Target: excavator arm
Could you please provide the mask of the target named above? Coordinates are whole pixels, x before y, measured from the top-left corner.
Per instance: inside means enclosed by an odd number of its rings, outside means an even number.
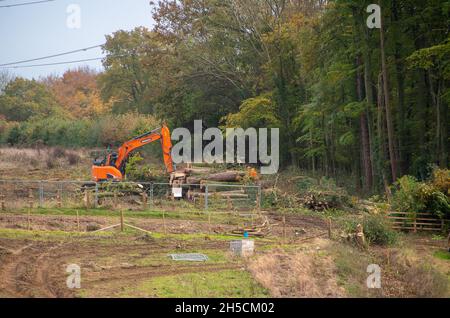
[[[161,141],[164,163],[168,172],[171,173],[174,171],[171,153],[172,144],[169,129],[165,124],[162,127],[134,138],[126,142],[119,148],[117,153],[109,154],[105,160],[98,162],[94,161],[94,164],[92,168],[93,181],[116,180],[122,180],[125,174],[125,169],[126,163],[131,153],[135,150],[146,145],[159,140]]]

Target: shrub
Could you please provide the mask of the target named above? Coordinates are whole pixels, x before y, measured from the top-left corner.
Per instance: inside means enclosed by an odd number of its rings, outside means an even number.
[[[47,158],[46,162],[46,166],[48,169],[52,169],[55,168],[56,165],[54,159],[50,157],[48,158]]]
[[[385,217],[378,215],[371,215],[364,218],[363,227],[364,233],[369,244],[382,245],[382,246],[395,244],[397,240],[398,236],[397,232],[394,231],[386,221]]]
[[[88,147],[103,146],[109,144],[120,144],[130,138],[158,127],[159,123],[153,116],[134,113],[129,113],[120,115],[108,114],[96,119],[77,119],[65,118],[60,115],[55,115],[43,118],[34,118],[20,123],[0,121],[0,142],[12,145],[33,145],[39,142],[49,146],[78,147]]]
[[[433,172],[432,185],[441,192],[447,195],[450,195],[450,171],[449,169],[445,169],[435,168]]]
[[[394,184],[394,188],[392,201],[392,205],[395,210],[405,212],[416,212],[424,210],[425,205],[421,198],[421,192],[422,184],[416,180],[413,176],[403,176]]]
[[[139,153],[136,153],[131,155],[128,159],[127,164],[126,162],[125,172],[127,180],[140,181],[145,181],[145,173],[143,172],[143,168],[139,166],[139,163],[143,161],[143,159],[140,155]]]
[[[395,210],[405,212],[421,212],[430,213],[440,218],[444,218],[450,216],[450,200],[448,194],[448,189],[450,181],[450,172],[446,169],[434,169],[433,178],[427,183],[417,181],[416,179],[410,176],[405,176],[399,179],[394,186],[392,205]]]
[[[384,246],[391,245],[395,244],[398,238],[398,233],[393,230],[382,215],[365,215],[362,221],[354,220],[348,221],[345,226],[346,232],[352,233],[356,230],[357,225],[362,223],[365,237],[368,244],[373,245],[377,245]]]
[[[66,152],[63,148],[59,147],[55,147],[52,152],[53,157],[56,158],[62,158],[66,156]]]
[[[71,152],[67,154],[67,157],[69,165],[75,165],[79,163],[81,159],[81,157],[77,154],[73,152]]]

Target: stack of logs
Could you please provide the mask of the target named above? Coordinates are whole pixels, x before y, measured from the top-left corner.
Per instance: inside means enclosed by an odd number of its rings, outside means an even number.
[[[245,177],[246,173],[241,171],[229,171],[217,173],[210,173],[212,169],[206,168],[188,168],[184,170],[187,176],[186,183],[190,186],[186,197],[191,200],[195,200],[199,198],[212,197],[225,200],[238,199],[248,199],[249,197],[242,188],[229,186],[232,185],[240,185],[243,178]]]

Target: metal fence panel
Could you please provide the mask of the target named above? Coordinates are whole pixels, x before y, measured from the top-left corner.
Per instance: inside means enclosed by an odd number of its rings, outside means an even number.
[[[9,210],[20,210],[28,207],[51,208],[94,208],[117,209],[166,209],[170,210],[180,208],[194,210],[224,210],[228,211],[253,210],[260,207],[261,197],[261,186],[222,184],[210,184],[198,185],[182,184],[183,199],[174,197],[171,185],[167,183],[129,182],[112,182],[102,183],[78,181],[10,180],[0,180],[0,197],[5,208]]]

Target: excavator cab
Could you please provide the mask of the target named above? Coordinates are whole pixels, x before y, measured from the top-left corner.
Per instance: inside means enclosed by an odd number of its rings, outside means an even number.
[[[106,162],[106,158],[95,158],[93,161],[93,165],[96,166],[103,166]]]

